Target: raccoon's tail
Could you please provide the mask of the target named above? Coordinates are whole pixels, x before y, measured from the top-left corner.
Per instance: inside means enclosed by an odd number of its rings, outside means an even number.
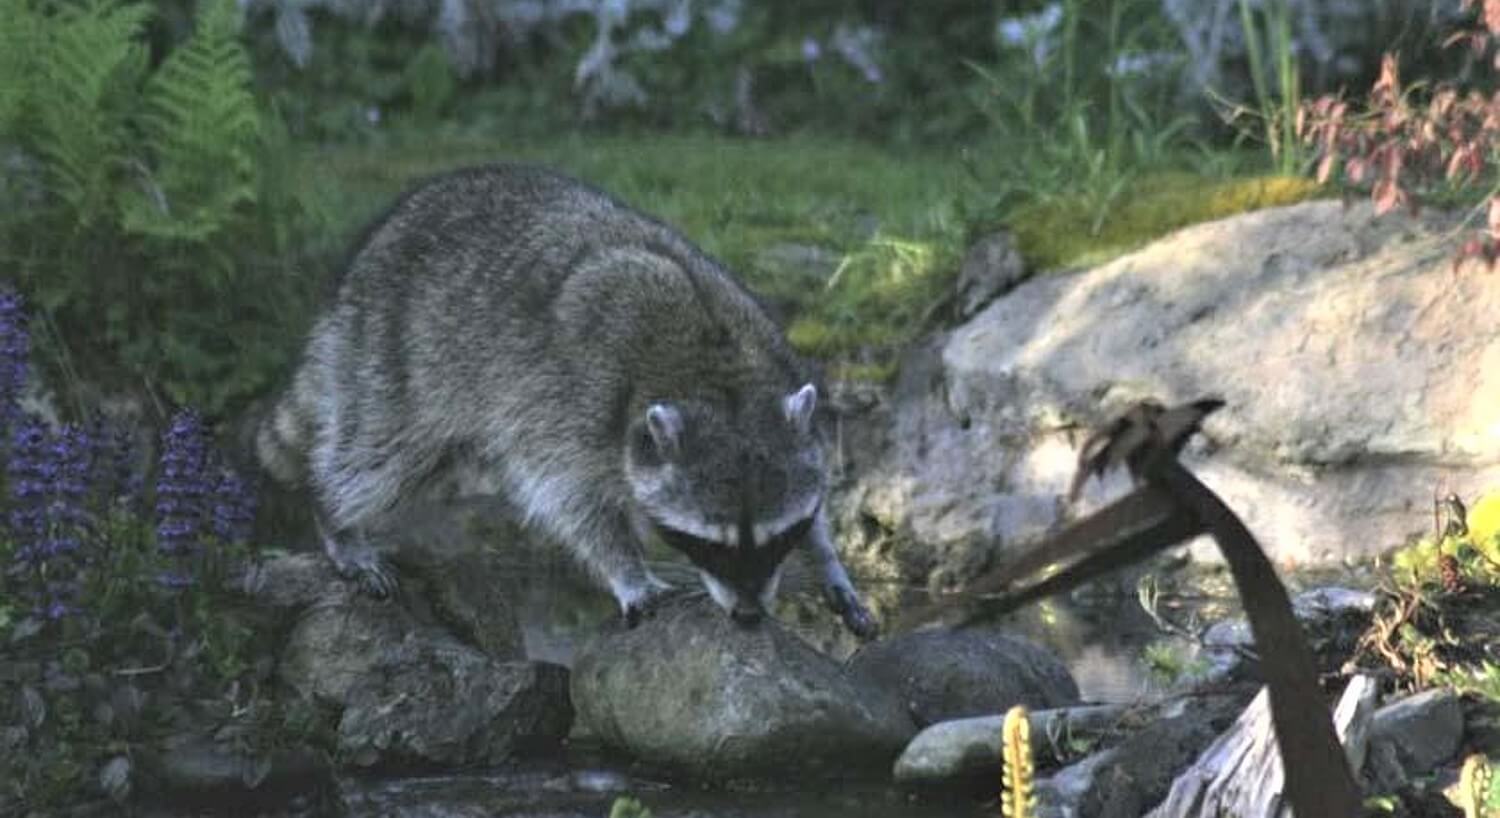
[[[260,415],[253,425],[253,451],[260,466],[278,482],[289,488],[301,486],[307,478],[307,456],[313,435],[313,408],[300,374],[290,387]]]

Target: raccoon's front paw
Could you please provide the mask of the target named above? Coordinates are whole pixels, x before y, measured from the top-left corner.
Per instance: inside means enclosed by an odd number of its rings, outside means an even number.
[[[672,586],[656,581],[647,590],[629,601],[621,603],[622,615],[627,628],[633,628],[654,614],[659,605],[673,590]]]
[[[383,599],[394,595],[399,589],[399,582],[395,570],[374,550],[365,548],[347,550],[335,564],[338,571],[344,578],[356,583],[362,592],[378,599]]]
[[[859,599],[854,590],[846,585],[830,585],[825,588],[825,598],[831,611],[839,615],[846,627],[857,637],[862,640],[869,640],[878,635],[879,627],[875,618]]]

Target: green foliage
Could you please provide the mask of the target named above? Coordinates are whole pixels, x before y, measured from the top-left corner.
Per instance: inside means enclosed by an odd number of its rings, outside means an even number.
[[[988,91],[978,102],[990,125],[989,144],[970,156],[971,171],[985,191],[986,207],[1002,216],[1018,206],[1066,197],[1071,208],[1085,208],[1089,235],[1098,234],[1134,180],[1144,172],[1180,164],[1192,119],[1175,110],[1177,64],[1162,56],[1180,53],[1172,29],[1160,15],[1159,5],[1145,0],[1109,0],[1104,5],[1066,0],[1055,18],[1043,11],[1014,23],[1019,41],[1002,43],[996,63],[971,65]]]
[[[271,182],[263,172],[265,151],[274,137],[251,91],[250,60],[237,38],[237,13],[233,0],[204,0],[191,35],[152,67],[145,34],[152,7],[137,0],[0,0],[0,42],[29,42],[0,58],[11,63],[0,77],[0,147],[19,174],[0,193],[0,260],[18,275],[22,289],[41,310],[41,348],[59,372],[146,385],[176,403],[195,403],[214,414],[263,388],[284,357],[284,323],[299,318],[306,298],[287,281],[255,274],[283,266],[296,210],[256,211]]]
[[[620,796],[612,803],[608,818],[651,818],[653,813],[637,799],[631,796]]]
[[[1151,642],[1143,648],[1142,657],[1147,669],[1158,682],[1169,687],[1185,679],[1204,673],[1210,665],[1204,657],[1190,657],[1181,645],[1165,640]]]
[[[331,749],[329,718],[300,700],[272,701],[272,665],[258,660],[271,654],[279,637],[254,609],[226,604],[231,597],[225,586],[229,566],[242,565],[250,556],[243,548],[217,543],[206,549],[195,567],[197,582],[186,590],[164,587],[157,579],[161,572],[183,566],[158,552],[150,523],[118,510],[99,526],[99,538],[88,545],[95,557],[77,579],[87,608],[55,623],[28,618],[12,624],[6,650],[10,671],[0,682],[0,725],[9,730],[20,751],[0,754],[0,813],[19,804],[51,814],[98,798],[98,770],[113,757],[129,756],[195,724],[227,725],[244,738],[249,753],[268,753],[290,742],[310,742],[326,751]]]
[[[1241,30],[1245,41],[1250,73],[1259,108],[1254,113],[1263,126],[1266,146],[1279,173],[1289,175],[1301,172],[1303,159],[1296,131],[1297,114],[1301,105],[1300,73],[1296,60],[1292,35],[1291,7],[1287,0],[1268,0],[1253,10],[1249,0],[1238,0]],[[1274,78],[1276,91],[1271,92],[1271,82]]]

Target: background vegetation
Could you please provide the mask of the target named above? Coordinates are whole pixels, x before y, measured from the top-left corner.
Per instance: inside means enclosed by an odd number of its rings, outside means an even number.
[[[1290,129],[1303,94],[1376,79],[1381,49],[1402,44],[1418,96],[1454,77],[1461,84],[1487,76],[1482,56],[1434,44],[1476,12],[1397,3],[1346,20],[1312,2],[1234,2],[1239,33],[1205,50],[1191,5],[1150,0],[835,2],[498,0],[482,19],[414,0],[291,3],[280,0],[0,0],[0,265],[35,307],[39,361],[70,415],[80,415],[102,391],[136,393],[162,423],[173,405],[195,405],[211,419],[232,417],[282,378],[326,280],[360,226],[413,179],[457,164],[512,158],[550,163],[580,175],[675,223],[783,308],[795,342],[853,375],[889,375],[893,349],[936,320],[967,242],[1009,224],[1032,265],[1044,270],[1095,261],[1189,222],[1318,194],[1316,184],[1290,181],[1315,159]]]
[[[123,801],[134,749],[176,726],[213,721],[224,706],[267,730],[244,733],[249,745],[319,732],[319,715],[261,697],[268,673],[252,613],[215,607],[222,581],[244,557],[245,490],[207,442],[204,425],[231,425],[285,377],[321,295],[361,227],[414,179],[458,165],[512,159],[557,165],[666,220],[745,276],[781,315],[794,343],[847,378],[888,378],[902,344],[951,318],[946,304],[964,252],[975,238],[1008,228],[1036,272],[1098,262],[1188,223],[1347,189],[1370,192],[1382,208],[1429,202],[1474,207],[1482,227],[1469,251],[1494,258],[1500,226],[1495,190],[1494,4],[1462,0],[1350,3],[1309,0],[759,0],[491,0],[486,5],[387,0],[0,0],[0,282],[0,513],[0,640],[10,653],[0,687],[0,802],[64,803],[84,791]],[[1387,657],[1413,687],[1441,681],[1497,698],[1497,669],[1444,640],[1424,601],[1495,585],[1496,508],[1484,506],[1469,526],[1403,551],[1370,649]],[[121,404],[138,406],[134,438],[94,413]],[[1230,13],[1229,27],[1205,28],[1204,9]]]

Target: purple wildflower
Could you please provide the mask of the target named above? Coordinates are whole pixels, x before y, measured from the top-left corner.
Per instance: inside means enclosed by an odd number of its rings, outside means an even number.
[[[50,493],[56,467],[46,459],[47,432],[44,425],[38,420],[29,416],[22,418],[11,434],[9,457],[6,470],[11,503],[7,521],[10,534],[18,546],[17,559],[26,562],[31,562],[45,534],[46,525],[45,508],[46,497]]]
[[[221,469],[219,478],[214,487],[212,515],[212,528],[214,536],[222,542],[237,544],[245,542],[248,538],[255,511],[255,498],[246,483],[233,470],[226,467]]]
[[[163,440],[156,487],[157,544],[160,550],[169,555],[184,555],[194,550],[203,534],[207,515],[205,505],[209,492],[205,444],[201,421],[196,413],[189,410],[181,410],[175,414]]]
[[[11,505],[7,523],[17,546],[15,560],[34,575],[33,601],[38,611],[49,618],[57,618],[74,609],[70,602],[76,594],[76,576],[83,557],[82,545],[88,530],[88,516],[82,504],[88,489],[88,435],[74,425],[50,434],[40,420],[26,415],[13,433],[7,472]]]
[[[26,323],[23,298],[8,287],[0,285],[0,429],[10,428],[16,419],[20,397],[27,381],[30,341]]]

